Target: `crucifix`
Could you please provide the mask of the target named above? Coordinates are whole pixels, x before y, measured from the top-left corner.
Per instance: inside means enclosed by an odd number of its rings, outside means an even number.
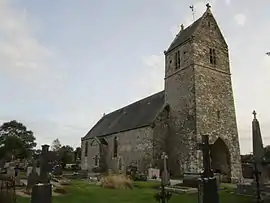
[[[209,142],[209,138],[208,135],[202,135],[202,142],[203,143],[199,144],[199,149],[202,150],[203,154],[203,166],[204,170],[203,175],[205,177],[213,177],[213,170],[211,168],[210,151],[211,144],[210,146]]]
[[[256,111],[254,110],[252,114],[254,115],[254,119],[256,119],[256,115],[257,115]]]
[[[162,183],[163,185],[167,185],[169,181],[168,173],[167,168],[167,161],[168,157],[166,153],[164,151],[161,156],[161,158],[163,161],[163,170],[162,179]]]
[[[193,18],[193,23],[195,21],[195,17],[194,6],[192,5],[188,7],[191,9]]]
[[[165,190],[165,186],[169,184],[169,178],[167,168],[167,161],[168,157],[166,153],[164,151],[161,156],[161,158],[163,161],[163,165],[164,169],[162,175],[161,187],[161,191],[155,195],[156,202],[157,201],[163,203],[164,203],[168,202],[171,197],[171,193],[170,193]]]
[[[211,7],[211,6],[208,2],[206,5],[207,9],[210,9]]]

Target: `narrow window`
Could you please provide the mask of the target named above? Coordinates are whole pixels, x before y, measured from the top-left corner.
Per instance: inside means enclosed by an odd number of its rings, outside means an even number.
[[[210,63],[214,65],[216,64],[216,54],[215,49],[211,49],[210,47],[209,52],[210,59],[209,57],[210,60]]]
[[[180,51],[177,51],[175,54],[175,69],[181,68],[180,67]]]
[[[174,59],[175,63],[175,69],[177,69],[177,57],[178,59],[177,55],[177,51],[175,54],[175,61]]]
[[[178,68],[180,68],[180,51],[178,51],[178,55],[177,62]]]
[[[85,144],[85,157],[87,157],[88,153],[88,141],[86,141]]]
[[[217,118],[219,121],[220,117],[220,111],[218,109],[217,114]]]
[[[118,138],[116,137],[114,137],[114,146],[113,157],[117,157],[118,151]]]

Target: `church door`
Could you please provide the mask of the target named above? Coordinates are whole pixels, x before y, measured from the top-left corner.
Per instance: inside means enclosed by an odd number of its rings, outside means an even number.
[[[211,147],[211,161],[214,172],[218,172],[222,174],[223,178],[222,178],[224,182],[230,182],[231,176],[231,170],[230,155],[229,150],[227,146],[224,141],[220,138],[219,137]]]

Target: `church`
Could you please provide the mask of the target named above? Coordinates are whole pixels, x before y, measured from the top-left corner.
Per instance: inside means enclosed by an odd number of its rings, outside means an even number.
[[[242,175],[239,140],[236,119],[234,100],[232,88],[228,46],[211,11],[211,7],[208,3],[203,15],[185,29],[182,24],[181,29],[169,47],[164,53],[165,63],[165,81],[164,90],[103,116],[81,140],[82,152],[81,165],[82,169],[90,171],[96,167],[104,167],[108,169],[125,171],[128,166],[135,164],[141,172],[145,172],[150,167],[159,167],[162,151],[168,155],[168,168],[173,176],[179,176],[185,172],[200,172],[202,168],[202,152],[198,148],[202,135],[208,135],[211,146],[211,158],[212,168],[219,172],[231,182],[237,182],[241,179]]]

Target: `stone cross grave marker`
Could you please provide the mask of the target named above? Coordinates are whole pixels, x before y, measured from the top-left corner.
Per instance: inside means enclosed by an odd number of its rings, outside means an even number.
[[[216,178],[214,176],[212,168],[211,169],[210,151],[209,136],[207,135],[202,135],[202,143],[199,145],[201,150],[203,151],[203,171],[199,186],[198,201],[201,203],[218,203],[219,201],[217,182]]]
[[[169,185],[169,174],[167,168],[167,163],[168,157],[166,153],[164,152],[163,151],[161,158],[163,161],[163,168],[162,179],[162,183],[164,186]]]
[[[52,186],[50,183],[50,181],[48,175],[48,166],[49,168],[48,161],[48,154],[49,146],[47,145],[43,145],[42,148],[40,174],[40,183],[34,185],[32,189],[31,198],[31,203],[52,203]]]
[[[32,189],[33,186],[39,182],[39,175],[36,170],[36,162],[37,161],[33,160],[33,166],[28,168],[31,168],[31,171],[27,177],[27,186],[26,188],[28,192],[31,188]]]
[[[167,168],[167,161],[168,157],[166,153],[164,151],[161,156],[161,158],[163,161],[163,170],[161,184],[161,191],[156,194],[155,197],[156,201],[163,203],[164,203],[168,202],[171,197],[171,193],[165,190],[165,186],[169,185],[169,176]]]
[[[96,167],[100,166],[99,165],[100,156],[98,155],[96,155],[93,157],[94,161],[94,166]]]
[[[211,144],[210,146],[209,142],[209,138],[208,135],[202,135],[202,143],[199,144],[199,148],[203,153],[203,176],[206,177],[213,177],[213,170],[211,168],[210,151]]]
[[[40,176],[40,182],[43,183],[49,183],[48,168],[49,167],[48,162],[48,154],[49,146],[47,145],[43,145],[42,148],[41,159]]]

